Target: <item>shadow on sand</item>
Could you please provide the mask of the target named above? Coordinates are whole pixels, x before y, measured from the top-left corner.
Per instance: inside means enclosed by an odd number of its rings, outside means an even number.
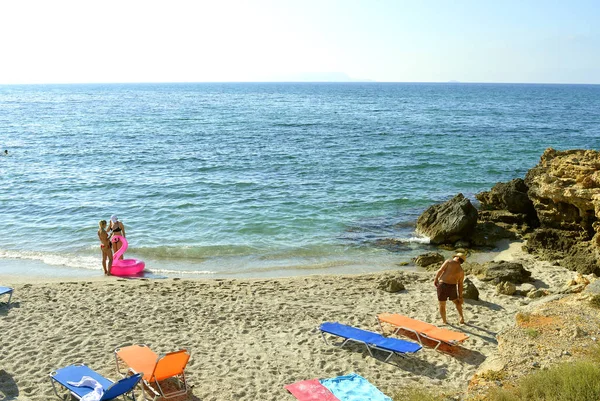
[[[445,365],[435,365],[418,358],[419,353],[411,354],[406,354],[405,358],[397,355],[392,356],[386,363],[385,360],[389,354],[389,353],[372,349],[373,357],[374,358],[381,362],[389,364],[401,369],[409,372],[415,375],[424,376],[434,379],[444,379],[447,375],[447,369]],[[363,353],[364,357],[372,358],[365,345],[354,343],[348,343],[342,348],[348,351],[359,352]],[[339,348],[344,341],[332,342],[330,339],[329,343],[334,346]]]
[[[7,303],[0,303],[0,316],[5,316],[7,315],[9,310],[11,309],[18,308],[20,307],[20,303],[17,301],[12,301],[9,306]]]
[[[11,375],[4,370],[0,370],[0,400],[7,401],[16,400],[19,395],[19,391],[16,383]]]
[[[493,344],[497,344],[497,340],[496,337],[497,333],[475,325],[468,323],[460,326],[460,330],[469,335],[478,337],[488,342]],[[457,327],[450,325],[453,327]]]
[[[438,346],[438,343],[438,342],[425,337],[420,337],[422,346],[433,350],[437,346],[437,351],[441,353],[455,358],[470,365],[477,366],[483,362],[486,358],[484,355],[477,351],[474,351],[466,348],[461,345],[455,345],[453,346],[448,344],[442,343]],[[405,337],[411,341],[416,342],[420,342],[415,333],[409,331],[401,330],[399,331],[400,337]],[[457,329],[456,331],[460,331],[470,333],[464,329],[465,324],[458,327],[451,325],[447,325]]]

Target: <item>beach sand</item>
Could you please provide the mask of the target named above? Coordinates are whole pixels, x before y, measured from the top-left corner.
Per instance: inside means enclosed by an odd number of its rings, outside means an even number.
[[[466,389],[468,381],[483,361],[494,353],[497,346],[496,333],[515,324],[514,314],[534,300],[518,296],[497,295],[494,286],[470,277],[480,291],[480,301],[467,300],[465,306],[466,325],[458,325],[458,317],[452,304],[448,305],[449,328],[463,331],[471,336],[462,346],[435,351],[430,344],[408,359],[393,357],[388,364],[383,361],[385,355],[370,356],[363,346],[351,345],[341,348],[325,344],[317,328],[324,321],[335,321],[373,331],[379,331],[375,314],[386,312],[399,313],[431,323],[440,324],[432,272],[408,272],[400,270],[364,275],[299,277],[279,279],[185,280],[133,280],[111,277],[77,281],[24,279],[10,276],[0,276],[0,285],[13,286],[15,290],[11,306],[0,305],[1,342],[0,347],[0,400],[23,400],[44,401],[54,397],[48,376],[52,370],[81,361],[110,379],[118,380],[113,352],[115,348],[136,343],[146,344],[157,353],[186,348],[192,355],[186,371],[188,380],[193,387],[189,398],[193,400],[294,400],[283,386],[301,380],[316,378],[328,378],[353,372],[360,374],[391,397],[401,386],[441,386],[451,389]],[[556,290],[576,274],[521,253],[519,244],[513,244],[494,258],[498,260],[523,260],[535,279],[534,285]],[[391,294],[376,288],[380,278],[391,275],[401,276],[407,290]]]

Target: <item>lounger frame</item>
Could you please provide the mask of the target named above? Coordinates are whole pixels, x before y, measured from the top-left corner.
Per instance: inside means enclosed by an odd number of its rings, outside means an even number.
[[[423,337],[437,343],[433,350],[437,350],[439,346],[443,343],[452,346],[457,346],[462,342],[454,341],[445,341],[428,336],[426,333],[418,331],[409,327],[401,326],[387,322],[383,322],[384,323],[397,327],[391,335],[399,334],[400,330],[404,330],[415,334],[420,345],[424,345],[422,343],[421,337]],[[380,329],[383,334],[384,331],[382,326],[382,322],[378,315],[377,317],[377,321]]]
[[[55,374],[56,376],[57,371],[52,371],[49,375],[49,377],[54,393],[61,401],[64,397],[60,395],[56,387],[56,383],[60,384],[65,390],[69,392],[69,394],[79,400],[82,398],[79,395],[65,387],[61,382],[55,379]],[[136,401],[135,394],[133,390],[135,388],[135,384],[130,391],[132,397],[127,397],[125,393],[117,397],[121,397],[125,400],[128,399]],[[78,363],[70,365],[68,366],[88,366],[82,363]],[[105,377],[103,378],[105,379],[113,384],[116,383]],[[141,382],[141,376],[139,380]],[[95,372],[99,375],[99,373]]]
[[[177,379],[177,383],[180,389],[181,390],[165,393],[158,380],[152,380],[154,377],[154,372],[151,373],[150,380],[141,379],[143,383],[142,390],[144,386],[152,392],[153,396],[152,401],[155,401],[159,398],[168,399],[180,396],[189,392],[189,386],[186,380],[184,369],[181,373],[171,377]],[[122,348],[117,348],[114,352],[117,371],[122,377],[125,373],[120,370],[118,353]],[[157,354],[157,359],[154,366],[156,366],[163,357],[170,354],[183,351],[189,354],[189,352],[185,350],[181,350],[165,354]],[[128,367],[128,371],[135,373],[144,373],[140,372],[136,372],[134,368]],[[134,344],[139,346],[149,348],[146,344]],[[145,400],[149,400],[146,396],[146,392],[142,391]],[[158,391],[150,384],[154,383],[158,389]],[[122,361],[126,364],[126,361]]]
[[[405,359],[409,358],[409,354],[390,350],[385,348],[378,347],[377,345],[363,341],[327,332],[322,330],[318,327],[321,333],[322,338],[327,345],[331,345],[336,346],[335,344],[329,344],[325,336],[325,333],[339,338],[343,338],[345,340],[338,346],[341,348],[349,342],[353,342],[364,345],[369,353],[371,357],[374,357],[372,350],[376,350],[384,352],[389,354],[384,360],[384,362],[388,362],[391,357],[395,354]]]
[[[404,330],[415,334],[419,343],[419,344],[423,345],[422,342],[421,337],[424,337],[437,343],[437,344],[434,348],[434,350],[438,350],[436,349],[441,345],[442,341],[438,339],[435,339],[426,335],[425,333],[420,333],[417,331],[408,327],[400,326],[396,326],[394,325],[396,328],[392,334],[393,335],[398,334],[400,330]],[[380,320],[377,318],[378,323],[381,331],[383,334],[383,328]],[[384,322],[384,323],[391,324],[391,323]],[[456,345],[454,344],[449,344],[452,345]]]
[[[5,289],[0,295],[8,294],[9,296],[9,298],[7,302],[7,306],[10,306],[10,304],[14,289],[13,289],[9,287],[0,287],[1,288]]]

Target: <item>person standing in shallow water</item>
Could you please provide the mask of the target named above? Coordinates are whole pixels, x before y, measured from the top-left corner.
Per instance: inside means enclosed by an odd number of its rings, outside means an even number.
[[[119,221],[117,215],[112,215],[111,218],[110,225],[111,237],[115,235],[119,235],[123,237],[126,237],[125,233],[125,229],[123,223]],[[117,252],[122,246],[122,241],[118,241],[112,243],[113,252]],[[118,259],[123,259],[123,254],[122,256]]]
[[[105,275],[110,275],[111,273],[113,258],[112,248],[108,233],[106,231],[107,224],[106,220],[102,220],[99,222],[98,237],[100,241],[100,246],[102,254],[102,265]]]
[[[446,306],[446,302],[449,298],[455,305],[460,318],[460,323],[465,324],[462,307],[463,299],[464,271],[461,266],[466,259],[466,255],[462,253],[457,253],[450,259],[445,261],[437,272],[434,281],[434,285],[436,286],[440,313],[443,323],[447,325]]]

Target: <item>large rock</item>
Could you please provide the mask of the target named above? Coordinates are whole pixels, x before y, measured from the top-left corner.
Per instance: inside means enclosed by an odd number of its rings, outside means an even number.
[[[511,213],[516,214],[523,214],[531,217],[535,216],[535,211],[533,203],[528,196],[528,188],[523,179],[518,178],[506,183],[498,183],[489,191],[479,193],[475,197],[480,201],[482,210],[506,210]]]
[[[498,262],[492,262],[488,263],[485,269],[486,270],[477,276],[483,281],[491,281],[494,285],[503,282],[510,282],[515,284],[519,284],[531,281],[531,272],[524,269],[522,263],[514,262],[500,261]]]
[[[570,270],[583,274],[589,274],[593,273],[600,276],[600,261],[596,252],[589,246],[585,244],[578,243],[569,249],[564,259],[560,261],[560,265]]]
[[[470,201],[461,194],[459,194],[447,202],[429,207],[417,220],[417,231],[422,234],[428,236],[432,244],[451,244],[460,240],[469,238],[473,232],[477,222],[477,211]]]
[[[463,297],[464,299],[468,299],[479,300],[479,292],[475,285],[474,284],[470,279],[466,278],[463,282]]]
[[[577,150],[559,151],[549,148],[543,154],[538,165],[530,170],[526,175],[525,182],[529,189],[527,193],[533,204],[542,227],[546,227],[580,232],[590,238],[597,233],[594,224],[600,216],[600,152],[589,150]]]
[[[526,251],[544,256],[548,259],[557,258],[561,258],[574,246],[578,243],[579,239],[577,233],[571,232],[566,232],[562,230],[547,228],[539,228],[529,235],[525,249]]]
[[[600,280],[596,280],[592,282],[585,288],[585,291],[587,294],[596,295],[600,296]]]
[[[391,293],[395,293],[406,289],[402,281],[402,277],[390,276],[384,276],[377,282],[377,288],[384,291]]]
[[[480,247],[492,247],[496,246],[497,242],[503,239],[513,239],[516,237],[515,233],[493,222],[485,222],[477,224],[470,239],[472,245]]]

